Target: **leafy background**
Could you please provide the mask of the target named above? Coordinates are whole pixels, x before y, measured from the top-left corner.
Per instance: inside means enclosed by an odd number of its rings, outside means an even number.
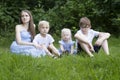
[[[91,19],[93,29],[101,31],[105,31],[109,32],[113,35],[117,37],[119,37],[120,35],[120,8],[119,10],[120,5],[120,1],[118,0],[61,0],[63,1],[59,0],[23,0],[1,0],[0,5],[0,37],[5,37],[11,39],[9,40],[13,40],[14,38],[15,25],[18,24],[19,24],[19,15],[21,10],[26,9],[30,10],[32,13],[36,26],[37,26],[39,21],[42,20],[46,20],[50,22],[50,26],[51,26],[50,32],[53,36],[57,36],[60,35],[60,32],[62,28],[66,27],[71,29],[73,34],[79,29],[78,25],[80,17],[86,16]],[[38,33],[37,27],[36,30]]]

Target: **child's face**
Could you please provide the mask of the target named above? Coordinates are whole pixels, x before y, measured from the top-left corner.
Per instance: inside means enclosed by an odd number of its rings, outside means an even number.
[[[82,34],[87,34],[90,28],[90,26],[88,25],[85,27],[80,27],[82,32],[84,33]]]
[[[70,37],[70,33],[63,33],[62,38],[65,42],[66,41],[70,40],[71,36]]]
[[[28,13],[26,12],[22,12],[21,15],[21,19],[23,23],[28,23],[30,21],[30,17]]]
[[[39,28],[39,30],[42,35],[46,35],[49,31],[49,26],[43,25],[42,24]]]

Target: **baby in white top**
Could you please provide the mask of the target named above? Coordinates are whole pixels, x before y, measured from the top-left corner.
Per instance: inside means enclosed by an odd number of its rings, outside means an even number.
[[[45,50],[46,54],[53,57],[58,56],[56,57],[60,56],[60,54],[56,47],[53,45],[54,40],[53,37],[49,34],[48,34],[50,27],[49,26],[49,22],[47,21],[40,21],[38,27],[38,31],[39,29],[40,33],[36,35],[33,41],[34,43],[39,44],[38,48],[41,49]]]

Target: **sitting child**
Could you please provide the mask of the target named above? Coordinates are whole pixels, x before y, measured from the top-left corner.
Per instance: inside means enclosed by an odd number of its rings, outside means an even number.
[[[71,30],[67,28],[63,28],[61,32],[61,40],[59,41],[60,47],[60,51],[59,49],[60,53],[61,54],[66,53],[75,54],[76,52],[74,49],[74,43],[76,42],[72,41],[72,39]]]
[[[58,58],[60,54],[58,50],[57,51],[57,47],[56,49],[55,46],[53,44],[54,40],[52,36],[49,34],[48,33],[50,28],[49,27],[49,22],[45,21],[40,21],[38,25],[38,29],[40,32],[40,33],[36,35],[33,41],[35,43],[40,45],[38,46],[42,48],[39,48],[45,50],[45,51],[49,56],[56,57],[57,56]]]
[[[81,49],[85,51],[90,57],[91,57],[95,56],[91,53],[96,52],[97,52],[97,54],[101,47],[102,47],[106,54],[109,55],[109,51],[107,39],[110,37],[110,34],[105,32],[99,32],[92,29],[91,28],[91,24],[90,20],[86,17],[82,17],[80,20],[79,24],[80,30],[78,30],[76,34],[74,36],[77,40],[77,45],[79,50],[81,50]],[[96,41],[94,46],[93,47],[92,43],[94,37],[98,37],[97,41]]]

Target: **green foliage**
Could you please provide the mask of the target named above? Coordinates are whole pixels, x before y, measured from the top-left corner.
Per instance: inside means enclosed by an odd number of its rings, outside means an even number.
[[[105,31],[110,32],[110,33],[119,37],[120,33],[120,31],[119,26],[120,26],[119,22],[120,4],[119,0],[61,0],[63,1],[59,0],[23,0],[25,1],[17,0],[2,0],[0,4],[0,35],[4,37],[7,37],[6,34],[9,34],[14,32],[15,25],[19,23],[19,14],[21,10],[26,9],[30,10],[31,11],[33,15],[34,21],[37,27],[39,21],[42,20],[46,20],[50,22],[51,30],[50,28],[50,33],[56,35],[60,35],[60,32],[62,28],[66,27],[71,29],[74,36],[74,34],[79,28],[78,24],[81,17],[86,16],[91,19],[92,27],[93,28],[100,31]],[[117,30],[116,32],[114,31]],[[37,28],[36,29],[37,31]]]

